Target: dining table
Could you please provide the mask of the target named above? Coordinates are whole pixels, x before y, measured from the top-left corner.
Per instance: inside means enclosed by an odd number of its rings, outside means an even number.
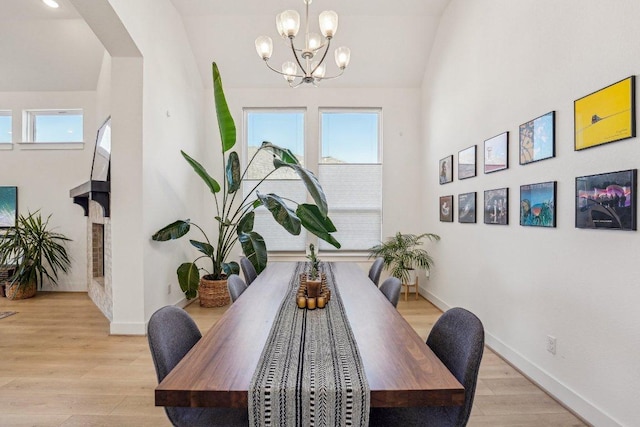
[[[337,303],[332,299],[340,298],[346,318],[357,346],[369,391],[370,407],[457,406],[463,405],[465,389],[397,310],[368,278],[365,271],[354,262],[330,262],[333,282],[336,291],[328,305]],[[276,318],[291,290],[292,277],[301,264],[294,262],[270,262],[257,278],[227,310],[155,389],[155,406],[210,407],[249,407],[251,383]]]

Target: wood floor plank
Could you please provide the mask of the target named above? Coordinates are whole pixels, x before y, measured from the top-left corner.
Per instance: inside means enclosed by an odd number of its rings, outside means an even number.
[[[45,427],[110,426],[137,427],[170,425],[162,408],[155,407],[153,391],[157,383],[146,337],[109,336],[109,323],[84,293],[40,292],[34,299],[14,302],[0,297],[0,311],[18,311],[15,315],[0,320],[0,427],[40,426]],[[469,426],[573,427],[586,425],[485,347],[474,405]],[[398,310],[424,340],[442,312],[421,297],[419,301],[399,301]],[[229,307],[203,308],[196,302],[186,308],[201,330],[209,329]]]

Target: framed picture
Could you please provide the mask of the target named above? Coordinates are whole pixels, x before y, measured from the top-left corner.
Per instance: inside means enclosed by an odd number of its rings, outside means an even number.
[[[576,193],[575,224],[576,228],[601,229],[636,230],[636,195],[637,169],[628,170],[580,177],[576,177]]]
[[[484,224],[508,225],[508,188],[488,190],[484,191]]]
[[[458,179],[462,180],[463,179],[474,177],[476,176],[476,145],[473,146],[458,152]]]
[[[110,181],[110,164],[111,142],[111,118],[109,117],[98,130],[91,174],[91,180],[98,181]]]
[[[439,205],[440,209],[440,222],[453,222],[453,195],[449,196],[444,196],[440,197]]]
[[[459,223],[476,223],[476,192],[472,192],[468,193],[458,194],[458,213],[459,211],[458,220]]]
[[[8,228],[15,227],[17,219],[17,187],[13,186],[0,186],[0,228]]]
[[[484,141],[484,172],[485,174],[498,171],[503,170],[508,168],[508,131]]]
[[[574,106],[574,147],[576,151],[629,138],[635,137],[635,75],[625,79],[575,101]]]
[[[540,183],[524,185],[520,186],[520,225],[525,226],[548,227],[556,227],[556,181]]]
[[[520,164],[523,165],[542,160],[555,157],[555,110],[519,126],[519,152]]]
[[[453,155],[449,155],[439,161],[439,183],[442,184],[449,183],[453,181],[453,171],[452,167],[453,161]]]

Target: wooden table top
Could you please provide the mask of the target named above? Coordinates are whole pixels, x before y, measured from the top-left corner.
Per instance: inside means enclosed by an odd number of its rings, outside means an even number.
[[[348,319],[358,346],[371,392],[371,407],[392,407],[462,405],[464,400],[464,388],[355,263],[334,263],[335,283],[339,290]],[[295,263],[272,262],[159,385],[155,391],[156,406],[182,406],[247,407],[249,386],[274,320],[294,270]]]

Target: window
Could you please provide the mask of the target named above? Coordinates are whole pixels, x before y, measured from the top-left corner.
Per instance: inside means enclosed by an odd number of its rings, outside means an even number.
[[[0,110],[0,143],[12,143],[12,118],[11,111],[4,111]]]
[[[334,235],[341,244],[343,250],[365,250],[380,242],[382,217],[382,178],[381,149],[381,109],[353,109],[349,110],[323,109],[320,113],[320,125],[321,135],[320,139],[321,159],[319,167],[319,179],[325,192],[330,209],[329,214],[338,231]],[[320,250],[336,250],[333,246],[321,240]]]
[[[245,133],[246,137],[244,165],[250,164],[247,171],[247,179],[243,180],[243,195],[255,194],[256,190],[264,194],[275,193],[281,197],[299,202],[306,202],[306,189],[294,171],[288,168],[283,168],[274,172],[273,162],[271,153],[263,151],[254,156],[265,140],[281,147],[290,149],[300,162],[304,165],[304,127],[305,109],[244,109]],[[256,210],[254,229],[263,236],[269,251],[303,251],[306,246],[306,232],[303,228],[299,236],[293,236],[288,233],[278,224],[274,220],[270,212],[265,207],[261,207]],[[268,175],[268,179],[255,188],[259,181]]]
[[[72,143],[83,142],[83,110],[29,110],[24,113],[25,121],[25,142],[44,143]]]

